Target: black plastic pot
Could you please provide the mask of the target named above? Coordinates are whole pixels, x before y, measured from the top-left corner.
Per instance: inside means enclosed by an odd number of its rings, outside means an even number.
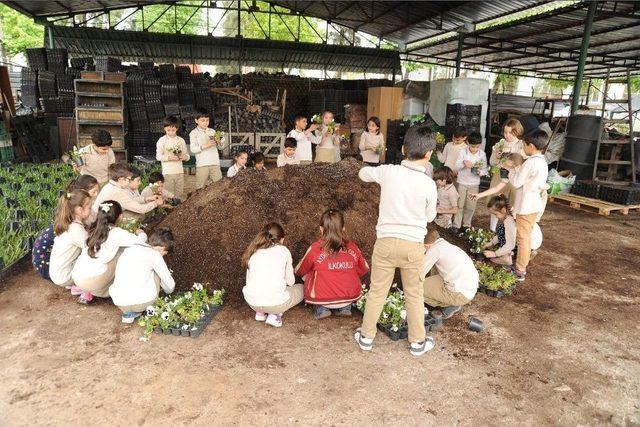
[[[479,319],[473,316],[470,316],[468,320],[468,326],[469,330],[476,332],[481,332],[484,330],[484,326],[483,322]]]
[[[14,220],[19,221],[25,219],[26,215],[26,213],[24,210],[20,209],[16,209],[13,216],[14,218]]]
[[[165,335],[171,335],[172,333],[171,329],[164,329],[162,330]]]
[[[8,227],[10,231],[15,233],[19,231],[20,227],[20,223],[16,221],[10,221],[8,225],[10,226]]]
[[[409,332],[405,329],[407,328],[402,328],[397,331],[392,330],[390,325],[383,325],[377,324],[377,328],[381,331],[385,333],[392,341],[397,341],[403,338],[403,329],[404,331],[404,337],[405,339],[408,333]]]
[[[5,198],[5,206],[9,208],[14,207],[16,207],[17,209],[18,205],[17,200],[12,198]]]
[[[162,328],[160,327],[156,327],[154,330],[155,333],[162,334],[163,332]]]
[[[44,207],[51,207],[52,205],[50,201],[45,199],[41,199],[40,201],[40,205]]]
[[[181,334],[181,330],[179,329],[172,328],[171,331],[174,336],[180,336]]]
[[[601,185],[597,182],[590,180],[581,180],[575,182],[571,188],[571,193],[574,194],[586,197],[594,198],[596,199],[600,197],[600,193]]]
[[[197,326],[196,325],[196,329],[190,331],[190,336],[193,338],[197,338],[202,332],[202,328]]]
[[[600,197],[601,199],[610,202],[625,205],[632,205],[640,204],[640,186],[635,186],[631,185],[626,187],[616,186],[601,186]]]
[[[443,324],[443,320],[442,317],[435,317],[430,314],[428,314],[427,316],[426,314],[424,321],[425,329],[427,332],[431,332],[436,331],[441,328]]]
[[[37,193],[37,192],[33,190],[30,190],[28,191],[29,197],[36,197]]]
[[[191,331],[187,330],[182,329],[181,332],[181,336],[185,337],[189,337],[190,336],[190,332]]]
[[[30,251],[32,250],[35,239],[31,236],[27,236],[23,237],[22,245],[25,250]]]

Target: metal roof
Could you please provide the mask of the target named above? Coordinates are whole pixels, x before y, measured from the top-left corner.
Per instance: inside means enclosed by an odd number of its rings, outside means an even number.
[[[113,56],[129,61],[138,61],[142,59],[152,59],[156,62],[168,62],[225,65],[235,65],[240,61],[243,65],[276,68],[285,67],[323,69],[334,71],[360,71],[376,73],[391,73],[395,70],[400,72],[400,62],[399,53],[393,50],[358,47],[237,38],[187,35],[130,31],[112,31],[87,27],[52,26],[55,48],[66,48],[71,56]]]

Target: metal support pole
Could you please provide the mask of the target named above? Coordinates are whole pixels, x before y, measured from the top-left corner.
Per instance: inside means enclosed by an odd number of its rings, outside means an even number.
[[[458,38],[458,44],[456,58],[455,73],[455,77],[459,77],[460,73],[463,45],[464,39],[464,35],[461,33],[459,33]]]
[[[395,65],[393,69],[392,80],[393,84],[395,84],[396,80],[396,70]]]
[[[238,25],[237,33],[237,37],[241,37],[241,1],[239,0],[237,2],[237,27]]]
[[[48,45],[49,49],[53,49],[54,48],[54,44],[53,33],[51,26],[50,25],[46,27],[48,40]]]
[[[580,94],[583,78],[585,65],[589,44],[592,26],[598,2],[594,1],[589,3],[589,7],[584,26],[584,30],[578,65],[572,96],[571,112],[572,116],[577,110],[580,104]]]

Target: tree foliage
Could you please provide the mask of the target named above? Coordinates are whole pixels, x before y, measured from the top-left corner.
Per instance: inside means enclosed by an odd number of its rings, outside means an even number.
[[[2,21],[4,36],[1,42],[6,55],[12,57],[28,48],[42,47],[44,42],[44,27],[33,22],[32,18],[28,17],[13,9],[3,4],[0,4],[0,15],[2,15]]]

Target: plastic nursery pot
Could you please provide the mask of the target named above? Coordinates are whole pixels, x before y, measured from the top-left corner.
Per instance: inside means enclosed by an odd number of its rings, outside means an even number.
[[[484,323],[479,319],[473,316],[470,316],[468,320],[468,329],[475,332],[482,332],[484,329]]]
[[[12,198],[5,198],[5,206],[9,208],[12,207],[17,207],[18,205],[17,200]]]
[[[190,336],[190,332],[191,331],[182,329],[181,332],[181,336],[186,337]]]
[[[9,223],[9,229],[10,231],[15,233],[19,231],[20,227],[20,223],[16,221],[12,221],[10,222]]]
[[[154,332],[158,334],[162,334],[163,332],[162,328],[158,327],[157,326],[154,330]]]
[[[162,332],[166,335],[171,335],[172,333],[171,329],[162,329]]]
[[[28,193],[29,197],[34,198],[32,197],[36,197],[37,193],[37,192],[33,190],[29,190]]]
[[[174,336],[180,336],[181,334],[181,330],[179,329],[172,328],[171,331]]]
[[[45,199],[41,199],[40,201],[40,205],[44,207],[51,207],[52,205],[50,201]]]
[[[26,213],[25,211],[21,209],[18,209],[14,211],[14,216],[13,214],[14,220],[19,221],[24,219],[26,215]]]
[[[22,245],[26,251],[27,250],[30,251],[33,247],[34,241],[35,239],[31,236],[25,236],[22,241]]]

